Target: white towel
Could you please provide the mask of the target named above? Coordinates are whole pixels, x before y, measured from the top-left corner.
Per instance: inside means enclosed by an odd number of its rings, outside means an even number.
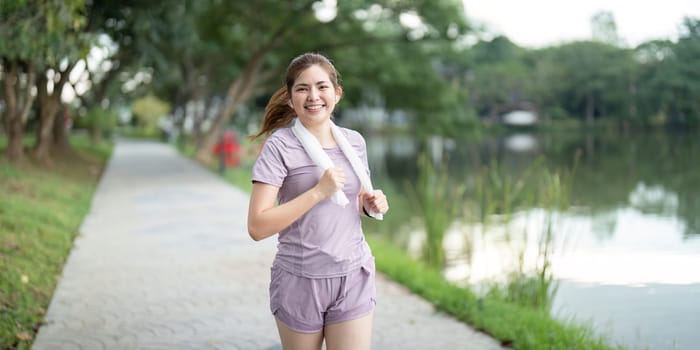
[[[293,132],[304,148],[306,152],[317,166],[321,167],[324,171],[334,166],[329,157],[323,149],[320,143],[303,125],[296,117],[292,129]],[[331,130],[336,142],[345,156],[349,161],[355,173],[360,180],[362,186],[366,192],[373,192],[372,184],[364,165],[340,129],[330,120]],[[331,201],[341,206],[346,206],[349,202],[342,190],[339,190],[331,196]],[[378,220],[383,220],[383,214],[370,210],[369,215]]]

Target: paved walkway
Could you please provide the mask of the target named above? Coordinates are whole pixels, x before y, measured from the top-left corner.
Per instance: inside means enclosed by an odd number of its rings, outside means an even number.
[[[95,194],[90,212],[85,219],[47,313],[45,324],[40,330],[32,349],[281,349],[273,319],[268,306],[269,267],[274,256],[276,238],[255,242],[248,237],[246,226],[248,195],[182,156],[166,145],[150,142],[121,140],[117,143],[113,156]],[[373,337],[373,349],[501,349],[496,341],[434,310],[431,305],[396,284],[378,275],[378,299]]]

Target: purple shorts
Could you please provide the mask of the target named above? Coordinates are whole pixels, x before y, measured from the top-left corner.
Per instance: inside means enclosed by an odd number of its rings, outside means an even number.
[[[374,258],[372,257],[358,269],[351,271],[346,275],[338,277],[326,278],[307,278],[294,275],[278,267],[273,267],[271,271],[270,296],[270,304],[271,310],[276,319],[288,328],[298,333],[316,333],[321,331],[325,325],[347,321],[367,315],[374,309],[376,303],[375,272]]]

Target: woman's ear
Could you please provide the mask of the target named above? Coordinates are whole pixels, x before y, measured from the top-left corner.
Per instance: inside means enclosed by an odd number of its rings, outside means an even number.
[[[336,103],[340,101],[342,97],[343,93],[343,91],[341,87],[338,87],[336,90]]]
[[[286,98],[287,104],[290,108],[294,109],[291,99],[288,93],[289,92],[285,92],[284,96],[285,100]]]

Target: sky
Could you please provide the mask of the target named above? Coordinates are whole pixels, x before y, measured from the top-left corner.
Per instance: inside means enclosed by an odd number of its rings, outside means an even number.
[[[491,31],[505,35],[516,44],[527,47],[541,47],[569,41],[591,39],[590,20],[591,16],[600,11],[612,11],[618,30],[618,34],[628,46],[632,47],[647,40],[665,38],[672,39],[676,38],[684,16],[700,18],[700,0],[666,0],[662,1],[626,0],[584,0],[572,1],[550,0],[530,0],[526,1],[510,0],[463,0],[466,14],[473,22],[486,25]]]

